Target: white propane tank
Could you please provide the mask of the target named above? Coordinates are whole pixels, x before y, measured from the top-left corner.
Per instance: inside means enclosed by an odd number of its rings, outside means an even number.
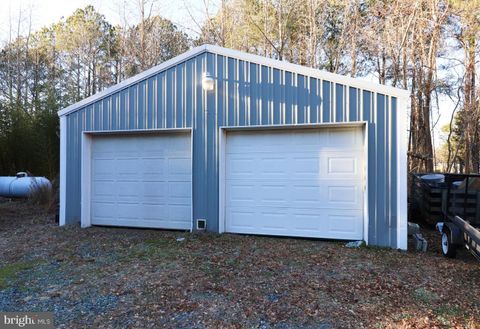
[[[24,172],[20,172],[15,176],[0,176],[0,197],[15,198],[27,198],[32,192],[41,187],[45,187],[51,190],[51,183],[47,178],[43,177],[38,177],[28,176],[28,174]]]

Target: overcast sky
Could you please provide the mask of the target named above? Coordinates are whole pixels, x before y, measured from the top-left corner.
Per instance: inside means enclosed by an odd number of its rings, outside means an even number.
[[[126,19],[130,25],[138,21],[138,17],[133,7],[137,0],[0,0],[0,40],[2,44],[8,41],[11,32],[14,39],[17,35],[18,17],[22,21],[20,34],[24,34],[28,31],[30,19],[32,32],[56,22],[72,14],[75,9],[84,7],[90,4],[94,6],[96,10],[103,14],[110,23],[122,25]],[[210,14],[216,11],[216,0],[154,0],[153,12],[169,19],[191,36],[195,36],[199,32],[198,25],[202,23],[202,19],[205,15],[205,2],[209,5]],[[445,97],[441,97],[440,104],[440,118],[436,108],[432,111],[434,123],[438,120],[434,142],[438,146],[440,141],[439,134],[439,128],[449,122],[454,104]],[[369,78],[376,82],[375,76]]]

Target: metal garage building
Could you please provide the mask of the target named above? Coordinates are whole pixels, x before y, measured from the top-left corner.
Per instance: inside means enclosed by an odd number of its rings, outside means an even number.
[[[204,222],[208,231],[357,240],[362,239],[370,244],[405,249],[407,244],[406,159],[406,122],[408,93],[402,90],[211,45],[203,45],[95,95],[59,111],[61,134],[60,226],[81,221],[82,226],[103,225],[191,230]]]

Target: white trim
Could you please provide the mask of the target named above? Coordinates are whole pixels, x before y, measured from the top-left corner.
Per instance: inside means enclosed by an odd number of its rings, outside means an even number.
[[[66,189],[67,167],[67,116],[60,117],[60,169],[59,196],[60,202],[59,217],[59,225],[62,226],[66,225],[66,197],[67,193]]]
[[[95,135],[123,135],[142,134],[146,135],[151,134],[178,133],[190,133],[191,139],[191,155],[192,171],[191,175],[192,187],[192,218],[190,232],[193,228],[193,132],[191,128],[163,128],[159,129],[147,129],[119,131],[83,131],[82,136],[81,163],[81,228],[91,227],[91,147],[93,139]]]
[[[194,164],[193,159],[194,151],[193,146],[194,141],[193,137],[194,133],[193,134],[193,129],[189,128],[190,136],[191,141],[190,139],[191,146],[190,144],[191,162],[191,189],[191,220],[190,233],[192,233],[194,228],[194,207],[193,209],[194,199],[193,195],[194,193],[194,188],[193,183],[194,185],[194,179],[193,175],[194,171]]]
[[[333,84],[337,83],[355,87],[359,89],[395,96],[401,98],[410,94],[407,90],[379,84],[373,82],[332,73],[287,62],[256,55],[212,45],[203,45],[192,49],[159,65],[158,65],[102,91],[67,107],[59,111],[58,115],[63,116],[73,112],[94,102],[99,99],[104,98],[131,85],[146,79],[181,62],[185,61],[204,52],[209,52],[218,55],[234,58],[240,60],[283,70],[302,75],[332,82]]]
[[[226,196],[225,189],[225,163],[226,157],[225,159],[226,139],[226,130],[220,126],[219,131],[219,193],[218,197],[219,197],[218,201],[219,205],[219,223],[218,227],[219,229],[219,233],[225,233],[225,194]]]
[[[365,184],[365,188],[363,192],[364,202],[364,209],[363,216],[364,220],[363,231],[363,239],[367,245],[368,243],[368,229],[369,225],[368,202],[368,122],[364,121],[359,121],[357,122],[320,123],[308,124],[285,124],[272,126],[270,125],[244,126],[236,126],[232,127],[224,126],[219,127],[220,134],[219,151],[219,206],[219,233],[224,233],[226,224],[225,201],[226,194],[225,187],[226,172],[225,168],[227,136],[227,131],[247,131],[270,130],[301,129],[316,129],[339,128],[353,128],[357,127],[362,129],[364,136],[364,148],[363,152],[365,172],[363,179]]]
[[[407,148],[408,142],[407,129],[408,113],[407,109],[408,97],[399,97],[397,100],[397,159],[398,163],[397,170],[397,248],[403,250],[407,250],[408,244],[408,215],[407,192],[407,176],[408,172],[407,163]]]
[[[136,75],[125,80],[102,91],[84,99],[63,109],[58,112],[58,116],[63,116],[73,112],[94,102],[99,99],[104,98],[110,95],[128,87],[136,83],[149,78],[159,72],[174,66],[179,63],[185,61],[206,51],[207,49],[207,45],[201,45],[203,46],[196,47],[182,54],[162,63]]]
[[[82,147],[81,152],[81,205],[81,228],[91,227],[91,149],[93,134],[83,133],[81,143]]]
[[[238,126],[221,126],[218,128],[225,130],[231,131],[238,130],[282,130],[291,128],[306,129],[330,128],[334,128],[338,127],[342,128],[349,127],[362,127],[368,123],[365,121],[356,121],[354,122],[335,122],[315,123],[293,124],[286,124],[264,125]]]
[[[364,141],[364,178],[363,176],[364,182],[364,194],[363,192],[364,200],[364,207],[363,211],[364,215],[364,240],[367,246],[369,243],[369,196],[369,178],[368,180],[369,164],[368,160],[369,158],[369,137],[368,139],[369,133],[369,126],[368,122],[365,122],[363,131]]]
[[[365,89],[385,94],[394,95],[399,97],[409,95],[409,91],[402,89],[379,84],[369,81],[350,77],[332,73],[291,63],[285,61],[281,61],[261,56],[247,53],[236,50],[221,47],[213,45],[204,45],[206,51],[220,55],[271,67],[283,70],[290,71],[294,73],[327,80],[331,82],[352,86],[361,89]]]
[[[150,129],[143,129],[121,130],[99,130],[95,131],[93,130],[87,131],[83,131],[84,134],[97,135],[118,135],[141,134],[156,134],[163,133],[180,132],[178,133],[185,132],[190,132],[193,130],[190,128],[154,128]]]

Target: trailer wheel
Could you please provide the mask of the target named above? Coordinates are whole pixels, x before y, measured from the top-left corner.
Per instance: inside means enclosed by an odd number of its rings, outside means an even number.
[[[451,258],[455,258],[456,254],[456,245],[452,244],[450,232],[447,231],[442,233],[442,237],[441,241],[442,245],[442,252],[445,257]]]

